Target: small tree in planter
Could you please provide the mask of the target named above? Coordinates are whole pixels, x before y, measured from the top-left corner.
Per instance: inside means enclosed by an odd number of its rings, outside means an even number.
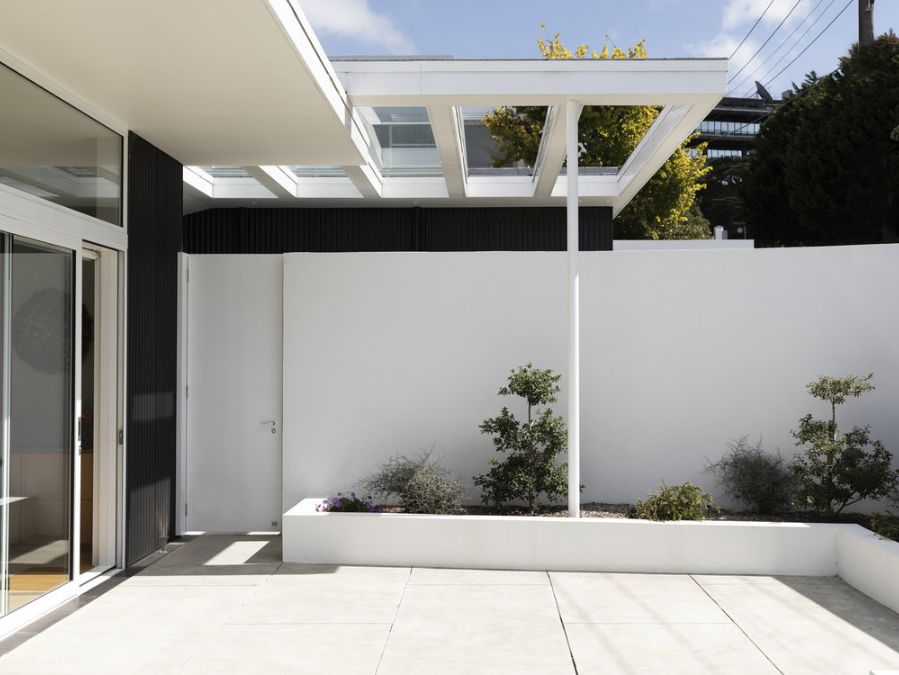
[[[870,426],[855,427],[844,433],[839,432],[836,419],[836,409],[850,397],[856,398],[874,389],[870,382],[874,374],[865,377],[853,376],[838,378],[824,376],[806,386],[813,397],[829,402],[831,406],[831,418],[823,420],[813,418],[810,414],[801,419],[798,430],[792,432],[802,452],[794,458],[793,469],[797,479],[799,503],[803,503],[816,510],[828,513],[839,513],[845,508],[862,500],[882,498],[892,493],[899,482],[899,472],[891,468],[892,456],[879,441],[870,439]]]
[[[557,401],[559,375],[555,375],[551,369],[541,370],[529,363],[511,371],[507,384],[498,391],[499,396],[519,396],[527,402],[527,421],[520,421],[504,406],[497,417],[487,419],[480,426],[481,433],[492,435],[496,451],[506,454],[504,460],[492,459],[490,472],[473,477],[474,483],[482,488],[482,501],[502,505],[511,502],[524,502],[533,514],[541,494],[552,500],[566,493],[567,487],[567,464],[557,464],[556,457],[566,451],[567,439],[565,421],[554,414],[549,405]]]

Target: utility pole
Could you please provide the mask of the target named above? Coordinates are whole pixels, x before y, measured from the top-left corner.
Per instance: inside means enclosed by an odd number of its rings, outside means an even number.
[[[873,14],[873,10],[874,0],[858,0],[859,14],[859,44],[863,46],[873,43],[874,39]]]

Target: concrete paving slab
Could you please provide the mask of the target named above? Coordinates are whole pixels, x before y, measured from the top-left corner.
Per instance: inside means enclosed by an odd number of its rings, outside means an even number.
[[[408,584],[450,585],[549,585],[549,579],[546,572],[538,571],[503,570],[448,569],[443,568],[413,568]]]
[[[153,564],[142,569],[128,580],[135,585],[253,585],[262,583],[265,577],[272,575],[281,565],[281,550],[280,539],[269,536],[238,536],[211,535],[196,538],[180,546]]]
[[[258,588],[254,594],[230,616],[229,623],[262,624],[392,624],[406,584],[400,582],[360,583],[341,584],[330,582],[326,583],[288,584],[268,584]]]
[[[706,675],[773,675],[779,672],[734,624],[659,624],[637,625],[593,624],[570,624],[565,627],[579,675],[608,675],[612,673],[634,675],[695,675],[700,672]]]
[[[642,574],[610,574],[551,572],[550,576],[564,623],[654,624],[730,623],[729,619],[696,582],[686,575]]]
[[[141,573],[130,578],[124,583],[129,587],[140,586],[144,587],[209,586],[260,586],[264,584],[270,579],[273,572],[262,573],[258,570],[251,574],[246,572],[231,574],[226,572],[214,574],[203,574],[201,570],[193,568],[163,575],[147,573]]]
[[[353,583],[389,583],[393,582],[406,583],[411,573],[411,568],[407,567],[344,566],[314,565],[291,563],[283,563],[269,580],[270,584],[284,584],[318,582],[326,583],[331,582],[342,584]]]
[[[171,672],[180,667],[189,655],[189,647],[218,631],[228,614],[253,591],[249,588],[138,588],[125,590],[119,587],[40,633],[0,659],[0,673],[76,673],[80,674],[117,673]]]
[[[284,673],[318,675],[329,673],[344,675],[374,675],[390,629],[390,623],[358,625],[228,625],[202,642],[177,672],[194,674],[225,673],[256,675],[263,673]]]
[[[782,671],[793,673],[866,673],[874,669],[899,668],[899,615],[844,584],[803,586],[735,584],[731,585],[711,585],[704,587],[716,601]]]
[[[377,675],[408,675],[422,673],[430,675],[553,675],[573,675],[575,672],[561,623],[548,624],[537,622],[505,621],[494,618],[487,622],[475,620],[476,615],[473,611],[470,622],[433,614],[428,620],[408,620],[396,623],[391,631]]]
[[[503,586],[473,585],[469,586],[449,585],[410,585],[406,587],[401,606],[396,618],[395,626],[407,626],[416,624],[437,626],[463,624],[477,626],[489,632],[497,625],[511,626],[534,625],[550,626],[561,625],[551,587],[534,585]]]

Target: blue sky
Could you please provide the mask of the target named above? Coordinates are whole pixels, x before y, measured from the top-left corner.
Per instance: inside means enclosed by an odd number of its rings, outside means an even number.
[[[529,58],[539,56],[535,42],[543,22],[549,35],[559,32],[570,47],[582,42],[601,48],[607,36],[621,47],[646,37],[650,57],[729,56],[772,0],[299,0],[328,55],[450,55],[459,58]],[[762,79],[776,95],[810,71],[829,72],[857,38],[857,0],[852,3],[817,41],[781,75],[775,77],[851,0],[773,0],[767,13],[731,61],[731,75],[737,75],[729,86],[738,94],[750,92],[754,79]],[[875,0],[875,34],[893,28],[899,31],[899,0]],[[770,41],[752,58],[772,33]]]

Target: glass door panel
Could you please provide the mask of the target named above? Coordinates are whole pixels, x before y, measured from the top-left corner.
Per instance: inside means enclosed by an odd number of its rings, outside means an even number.
[[[74,255],[72,251],[8,235],[9,252],[4,258],[10,269],[5,279],[9,282],[7,322],[8,386],[9,433],[6,498],[8,547],[6,611],[11,611],[71,579],[72,543],[73,438],[74,336]]]

